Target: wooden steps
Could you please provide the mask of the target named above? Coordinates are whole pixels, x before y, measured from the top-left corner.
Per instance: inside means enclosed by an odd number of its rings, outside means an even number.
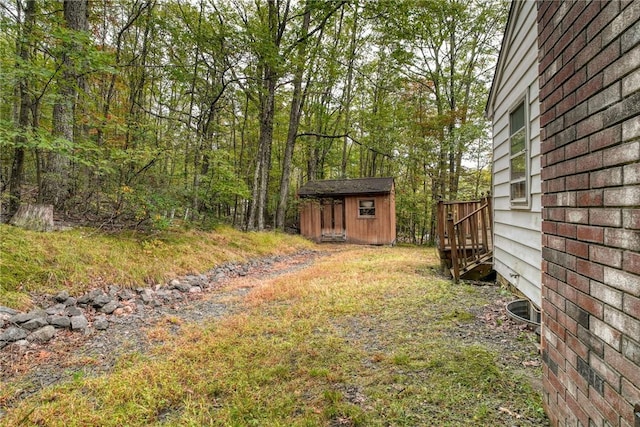
[[[476,281],[481,280],[489,276],[493,271],[493,253],[490,252],[474,260],[470,260],[467,265],[459,270],[459,278],[465,280],[471,280]],[[455,277],[454,272],[450,269],[452,276]]]
[[[438,227],[438,247],[443,266],[447,268],[456,282],[460,279],[475,280],[480,280],[491,274],[493,258],[492,225],[492,211],[490,194],[480,200],[463,202],[439,202],[437,215]]]

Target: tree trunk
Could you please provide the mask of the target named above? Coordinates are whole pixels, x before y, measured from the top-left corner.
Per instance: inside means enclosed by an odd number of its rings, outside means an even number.
[[[18,127],[21,131],[15,139],[15,146],[9,183],[9,197],[8,216],[10,217],[18,210],[21,200],[21,188],[23,179],[25,150],[24,146],[27,141],[25,134],[31,124],[29,114],[32,109],[33,100],[29,90],[29,81],[27,77],[22,77],[18,84],[18,89],[20,100],[18,115]],[[31,59],[30,49],[28,41],[31,39],[31,33],[35,22],[36,0],[29,0],[26,4],[24,22],[21,31],[22,36],[17,46],[21,60],[24,64],[28,64]]]
[[[58,84],[58,97],[53,108],[53,137],[68,141],[69,146],[65,149],[59,149],[49,152],[47,158],[46,172],[43,177],[42,187],[40,191],[40,199],[45,202],[50,203],[59,208],[63,207],[69,195],[69,178],[70,160],[66,152],[71,147],[74,141],[74,108],[76,103],[78,79],[77,66],[73,58],[73,51],[82,50],[82,46],[75,42],[67,42],[62,57],[62,69]],[[64,19],[69,29],[73,31],[86,31],[88,27],[88,22],[87,18],[88,8],[87,0],[65,0],[63,6]]]
[[[54,227],[53,216],[53,205],[40,205],[22,204],[12,218],[10,222],[12,225],[35,231],[52,231]]]
[[[257,226],[258,230],[264,230],[265,226],[265,216],[268,193],[269,174],[271,167],[271,151],[273,139],[273,132],[275,108],[275,90],[277,77],[271,67],[267,67],[266,73],[267,95],[262,115],[260,136],[261,142],[261,151],[260,155],[261,161],[259,189],[257,208]]]
[[[358,1],[355,1],[354,8],[353,26],[351,34],[349,49],[349,59],[347,71],[346,82],[344,105],[345,115],[343,147],[342,153],[341,172],[342,178],[346,178],[346,174],[348,159],[348,136],[350,132],[350,115],[352,96],[353,76],[355,57],[356,59],[356,48],[358,24]]]
[[[280,183],[280,195],[276,215],[276,228],[284,229],[285,225],[285,217],[287,205],[291,172],[291,166],[295,144],[296,136],[298,129],[304,101],[304,94],[302,90],[302,83],[304,68],[303,62],[305,55],[305,43],[300,43],[298,49],[296,70],[293,82],[294,86],[290,111],[289,125],[283,163],[283,168]],[[309,6],[307,6],[303,20],[303,24],[301,32],[301,38],[306,40],[307,33],[309,28],[311,13]]]
[[[260,53],[262,86],[259,99],[260,113],[260,124],[259,149],[257,154],[256,171],[253,182],[259,186],[253,193],[253,201],[248,224],[248,229],[254,229],[257,221],[257,230],[263,230],[265,226],[265,214],[267,205],[269,176],[271,165],[271,153],[273,138],[275,107],[275,96],[278,74],[276,58],[270,57],[272,53]],[[269,42],[274,52],[280,55],[280,48],[284,32],[288,21],[289,1],[284,2],[285,11],[281,16],[279,9],[280,1],[268,0],[268,32]]]

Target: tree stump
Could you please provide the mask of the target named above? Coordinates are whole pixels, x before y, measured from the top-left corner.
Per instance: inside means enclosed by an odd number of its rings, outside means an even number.
[[[31,204],[21,204],[10,221],[10,224],[23,228],[36,231],[51,231],[54,229],[53,212],[53,205]]]

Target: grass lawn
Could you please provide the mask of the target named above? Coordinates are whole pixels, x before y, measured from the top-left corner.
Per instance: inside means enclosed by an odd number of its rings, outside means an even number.
[[[475,287],[443,280],[432,271],[438,262],[432,249],[347,247],[321,259],[308,268],[258,283],[242,300],[243,311],[204,325],[182,324],[180,335],[167,334],[151,352],[125,356],[107,376],[76,378],[71,382],[46,389],[10,408],[0,422],[9,425],[92,426],[444,426],[547,425],[539,393],[532,389],[529,377],[502,364],[495,350],[479,342],[453,339],[450,331],[475,319],[468,309],[488,303]]]
[[[18,309],[28,309],[31,303],[30,292],[54,294],[64,289],[73,294],[81,294],[92,288],[113,284],[130,288],[165,282],[173,277],[205,271],[217,265],[227,262],[245,262],[250,258],[268,255],[292,253],[314,245],[303,238],[277,233],[245,233],[225,226],[211,232],[176,229],[152,233],[144,233],[129,231],[114,233],[104,233],[94,229],[78,228],[60,232],[43,233],[30,231],[0,223],[0,304]]]

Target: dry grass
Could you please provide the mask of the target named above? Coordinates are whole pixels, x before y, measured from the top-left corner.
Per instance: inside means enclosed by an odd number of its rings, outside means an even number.
[[[454,342],[446,334],[451,327],[470,320],[469,307],[486,303],[471,286],[455,285],[427,272],[436,261],[424,250],[412,248],[350,248],[319,261],[310,268],[259,283],[245,299],[247,310],[202,327],[184,323],[181,336],[166,336],[159,331],[150,332],[163,341],[149,355],[134,354],[122,359],[111,375],[82,379],[47,390],[9,410],[3,421],[13,424],[58,426],[137,426],[158,425],[181,426],[290,426],[545,425],[539,395],[532,391],[527,380],[499,363],[495,353],[479,343]]]
[[[0,299],[4,305],[22,309],[28,308],[30,304],[29,292],[54,293],[65,288],[73,294],[80,294],[91,288],[112,284],[129,287],[160,283],[176,276],[205,271],[220,264],[231,261],[243,262],[250,258],[274,254],[284,254],[311,247],[311,243],[301,238],[278,233],[244,233],[224,226],[213,232],[172,230],[151,234],[144,234],[132,232],[105,234],[88,229],[80,229],[49,233],[40,233],[0,224]]]

